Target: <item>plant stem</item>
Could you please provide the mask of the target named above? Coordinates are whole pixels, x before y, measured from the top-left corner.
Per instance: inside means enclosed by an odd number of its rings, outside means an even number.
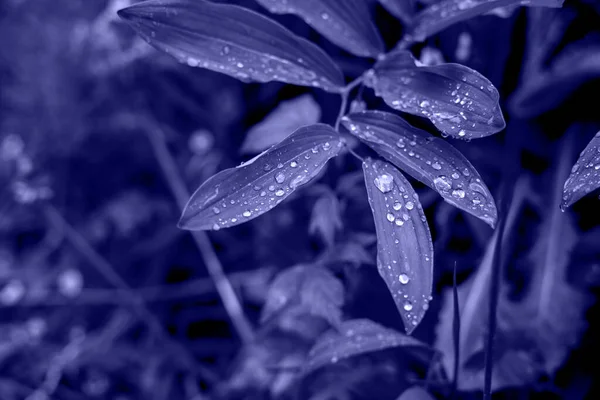
[[[242,305],[229,281],[206,233],[202,232],[190,232],[199,250],[209,274],[213,281],[224,306],[238,335],[244,344],[251,343],[254,335],[252,327],[243,312]],[[166,146],[162,132],[157,129],[158,121],[154,124],[147,124],[144,129],[150,141],[156,157],[173,195],[180,209],[183,210],[190,196],[171,155]]]
[[[454,372],[451,398],[455,400],[458,385],[460,362],[460,325],[461,325],[458,293],[457,276],[456,269],[458,268],[455,261],[453,272],[453,305],[454,309],[453,324],[454,355]]]
[[[363,83],[364,73],[349,83],[344,87],[340,93],[341,99],[341,103],[339,112],[335,124],[335,130],[339,132],[339,126],[342,118],[345,114],[347,107],[349,95],[352,90]]]

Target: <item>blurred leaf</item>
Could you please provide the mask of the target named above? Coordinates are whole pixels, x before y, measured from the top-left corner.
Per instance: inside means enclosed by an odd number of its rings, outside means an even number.
[[[400,117],[393,114],[379,111],[366,111],[366,112],[351,114],[343,118],[342,123],[352,133],[372,148],[380,155],[396,166],[436,191],[449,203],[481,219],[493,227],[497,218],[497,210],[492,196],[476,170],[460,152],[447,142],[410,125]]]
[[[505,124],[499,104],[499,93],[489,80],[477,72],[463,65],[450,63],[433,66],[418,67],[412,55],[406,51],[396,51],[377,62],[365,80],[365,84],[375,90],[376,95],[382,97],[389,106],[400,111],[428,118],[443,134],[462,139],[480,138],[494,134],[504,129]]]
[[[241,147],[241,154],[259,153],[283,140],[293,132],[302,127],[318,123],[321,117],[321,109],[318,103],[316,103],[311,95],[306,94],[290,100],[281,102],[264,120],[257,124],[249,130]]]
[[[299,265],[281,272],[274,280],[269,288],[267,299],[262,311],[261,318],[262,323],[272,318],[281,311],[285,309],[295,309],[306,312],[311,315],[322,317],[334,326],[341,322],[341,309],[344,299],[344,288],[341,282],[327,269],[313,265]]]
[[[299,187],[307,183],[318,174],[330,158],[337,156],[342,146],[339,135],[329,125],[317,124],[299,129],[279,144],[240,166],[222,171],[212,177],[202,184],[191,197],[182,214],[179,224],[180,228],[188,230],[199,230],[218,229],[237,225],[255,218],[269,211],[290,195]]]
[[[310,351],[303,372],[306,374],[328,364],[334,364],[341,360],[362,354],[386,349],[394,347],[428,347],[425,343],[391,329],[382,326],[368,319],[357,319],[343,322],[338,328],[325,332],[317,341]]]
[[[343,223],[341,217],[341,211],[339,201],[333,192],[327,192],[317,199],[313,207],[309,228],[309,233],[313,235],[318,233],[323,239],[328,246],[332,246],[335,240],[336,231],[343,229]]]
[[[379,1],[385,9],[397,18],[404,22],[408,22],[413,18],[415,5],[414,4],[414,0],[379,0]]]
[[[217,4],[201,0],[150,0],[133,5],[118,12],[119,16],[128,22],[136,32],[153,46],[194,67],[201,67],[232,76],[246,82],[254,81],[263,82],[278,81],[297,85],[318,87],[331,92],[337,92],[344,84],[343,76],[338,68],[325,52],[310,42],[296,35],[277,23],[259,14],[235,5]]]
[[[363,168],[369,201],[373,214],[377,235],[377,245],[378,249],[377,264],[379,273],[384,280],[394,300],[403,320],[406,332],[410,334],[419,324],[428,308],[432,289],[433,259],[433,247],[428,225],[417,195],[402,173],[388,163],[366,159],[363,163]]]
[[[412,40],[420,42],[433,35],[442,31],[448,27],[459,22],[464,21],[501,7],[507,7],[517,5],[522,5],[552,7],[561,8],[564,0],[444,0],[421,11],[415,18],[410,30],[410,36]]]
[[[548,69],[540,71],[534,71],[523,79],[523,83],[510,100],[511,111],[516,115],[522,118],[532,118],[556,108],[568,100],[573,93],[582,86],[592,80],[600,78],[600,39],[599,35],[594,35],[570,45],[557,56],[555,60]]]
[[[598,132],[582,152],[576,163],[572,167],[570,175],[564,184],[561,207],[563,210],[575,203],[584,196],[600,187],[600,132]]]
[[[413,386],[402,393],[402,395],[396,400],[434,400],[434,397],[425,390],[417,386]]]
[[[383,43],[376,28],[372,22],[367,4],[364,0],[257,0],[257,2],[273,13],[282,14],[295,14],[333,43],[358,56],[375,57],[384,51]]]

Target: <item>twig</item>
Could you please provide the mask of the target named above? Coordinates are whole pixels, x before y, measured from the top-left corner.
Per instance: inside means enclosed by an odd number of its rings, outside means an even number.
[[[134,294],[129,286],[117,273],[111,264],[103,258],[75,228],[67,222],[59,212],[52,206],[49,205],[44,207],[44,212],[51,223],[56,227],[64,232],[65,236],[71,243],[88,261],[106,280],[114,286],[122,291],[124,297],[156,336],[173,352],[178,359],[182,361],[187,368],[199,372],[209,381],[216,381],[216,376],[210,371],[198,365],[189,354],[189,352],[178,343],[173,341],[156,318],[145,305],[140,297]]]
[[[229,281],[206,233],[202,232],[191,232],[205,265],[236,331],[238,335],[244,344],[251,343],[254,335],[252,327],[244,314],[243,309],[235,291]],[[161,167],[163,173],[180,209],[183,210],[190,196],[171,155],[166,146],[163,135],[158,129],[158,121],[156,126],[146,126],[145,130],[150,141],[156,157]]]

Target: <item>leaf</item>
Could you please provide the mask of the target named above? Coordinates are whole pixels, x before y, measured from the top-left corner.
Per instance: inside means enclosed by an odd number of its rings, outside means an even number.
[[[380,325],[368,319],[357,319],[343,322],[338,328],[327,331],[320,337],[310,351],[303,372],[305,374],[329,364],[334,364],[341,360],[366,353],[373,352],[395,347],[420,347],[427,348],[427,345],[416,339]]]
[[[265,119],[250,129],[241,147],[241,152],[244,154],[260,152],[278,143],[300,127],[315,124],[321,119],[321,109],[318,103],[316,103],[311,95],[306,94],[290,100],[281,102],[279,106],[272,111]]]
[[[591,80],[600,78],[600,47],[598,43],[600,36],[591,36],[569,46],[559,54],[549,68],[539,71],[534,71],[523,79],[523,83],[510,100],[510,108],[512,112],[522,118],[532,118],[556,108],[568,100],[573,93]]]
[[[461,153],[446,141],[412,126],[400,117],[393,114],[379,111],[367,111],[346,116],[342,119],[343,126],[390,162],[424,184],[437,191],[447,202],[481,219],[493,227],[497,219],[497,210],[492,196],[477,171]]]
[[[312,235],[318,233],[320,236],[328,246],[332,246],[334,244],[336,231],[343,229],[343,223],[341,217],[340,203],[334,193],[330,192],[327,192],[318,198],[313,207],[309,227],[309,233]]]
[[[413,386],[402,393],[402,395],[396,400],[434,400],[434,397],[430,394],[424,389],[417,386]]]
[[[293,308],[303,310],[309,314],[323,318],[333,325],[341,324],[341,309],[344,299],[344,288],[341,282],[329,270],[315,265],[299,265],[283,271],[275,278],[269,288],[266,302],[262,310],[261,321],[264,323],[286,308]]]
[[[343,76],[338,68],[325,52],[306,40],[297,36],[279,24],[259,14],[235,5],[217,4],[202,0],[150,0],[135,4],[119,11],[119,16],[130,24],[135,31],[151,45],[160,50],[193,67],[201,67],[232,76],[246,82],[252,81],[263,82],[278,81],[297,85],[318,87],[331,92],[338,92],[344,85]]]
[[[592,191],[600,188],[600,132],[598,132],[586,147],[580,154],[579,158],[572,168],[569,176],[564,184],[561,208],[564,210]]]
[[[400,111],[428,118],[443,134],[462,139],[473,139],[491,135],[504,129],[505,123],[499,104],[499,93],[489,80],[477,72],[463,65],[450,63],[432,66],[417,67],[412,55],[406,51],[396,51],[377,62],[365,80],[365,84],[375,90],[376,95],[382,97],[389,106]]]
[[[216,230],[241,224],[257,217],[272,209],[290,195],[299,187],[307,183],[318,174],[330,158],[337,156],[342,146],[339,135],[329,125],[317,124],[298,129],[283,141],[255,158],[237,167],[224,170],[215,175],[202,184],[191,197],[184,210],[178,226],[183,229],[192,230]]]
[[[366,159],[363,164],[367,192],[375,223],[377,238],[377,264],[379,273],[384,280],[394,300],[403,320],[406,332],[410,334],[419,324],[428,308],[431,297],[433,268],[433,247],[428,225],[417,195],[404,176],[390,164],[381,161]]]
[[[413,17],[415,10],[414,0],[379,0],[379,1],[385,9],[397,18],[404,22],[410,21]]]
[[[371,19],[368,7],[364,0],[257,0],[257,2],[274,14],[293,14],[298,16],[333,43],[358,56],[375,57],[384,52],[383,43]]]
[[[508,7],[518,5],[522,5],[552,7],[560,8],[565,0],[444,0],[436,4],[430,6],[422,11],[416,16],[410,29],[410,40],[415,41],[423,41],[427,38],[440,32],[450,26],[459,22],[468,20],[472,18],[501,7]]]

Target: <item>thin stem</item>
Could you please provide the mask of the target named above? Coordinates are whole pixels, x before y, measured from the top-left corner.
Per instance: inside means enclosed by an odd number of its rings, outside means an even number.
[[[197,365],[187,350],[178,343],[173,341],[157,319],[138,296],[133,293],[130,287],[116,271],[116,269],[94,249],[88,241],[70,224],[63,217],[55,207],[49,205],[44,208],[44,212],[51,224],[64,233],[67,239],[109,283],[121,290],[126,299],[130,305],[139,316],[148,326],[153,333],[169,348],[176,358],[182,360],[187,368],[202,373],[205,378],[212,381],[216,380],[215,374]]]
[[[242,306],[238,297],[226,275],[206,233],[202,232],[190,232],[199,250],[209,274],[213,281],[224,306],[238,335],[244,344],[250,343],[253,339],[254,333],[251,325],[244,314]],[[162,133],[152,124],[148,124],[145,130],[150,141],[156,157],[173,195],[180,209],[184,208],[190,196],[188,191],[173,159],[166,146]]]
[[[362,84],[364,79],[364,73],[349,83],[344,87],[340,93],[341,99],[341,103],[339,112],[335,124],[335,130],[339,132],[339,126],[342,118],[345,114],[347,108],[349,95],[352,90],[356,87]]]
[[[455,398],[458,385],[460,362],[460,331],[461,325],[458,293],[457,276],[457,266],[455,261],[453,272],[453,305],[454,309],[453,324],[454,355],[454,372],[451,399]]]

